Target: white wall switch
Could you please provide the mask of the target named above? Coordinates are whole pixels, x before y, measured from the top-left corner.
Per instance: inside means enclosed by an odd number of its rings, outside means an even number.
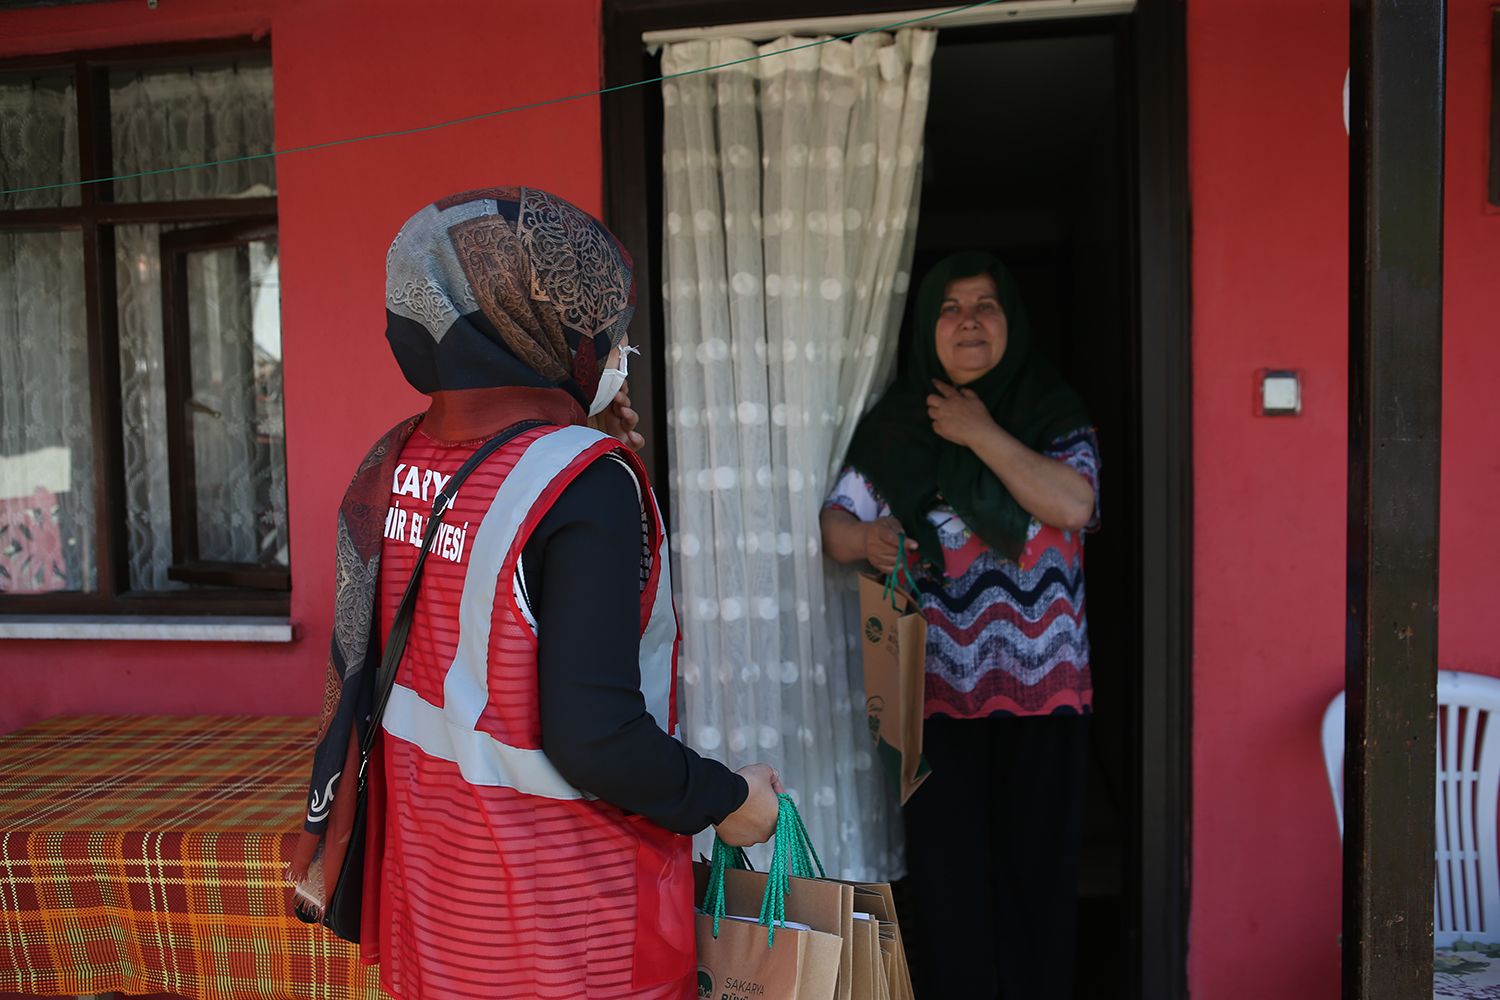
[[[1283,370],[1266,370],[1261,373],[1261,387],[1260,410],[1262,415],[1273,416],[1289,416],[1299,414],[1301,409],[1301,398],[1300,375],[1297,371]]]

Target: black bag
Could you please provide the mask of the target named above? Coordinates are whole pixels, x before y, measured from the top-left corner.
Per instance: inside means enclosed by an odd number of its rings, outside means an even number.
[[[322,923],[337,936],[353,943],[359,943],[361,926],[367,804],[367,774],[369,761],[409,633],[419,584],[427,555],[454,495],[470,473],[499,448],[523,432],[545,425],[543,421],[528,420],[509,427],[477,449],[434,499],[419,553],[390,630],[377,676],[374,706],[360,745],[360,765],[357,779],[355,812],[349,842],[334,889],[326,904]]]

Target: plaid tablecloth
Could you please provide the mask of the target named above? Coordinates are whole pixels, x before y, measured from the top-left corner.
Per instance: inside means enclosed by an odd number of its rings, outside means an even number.
[[[316,721],[304,718],[86,716],[54,718],[0,738],[0,991],[49,995],[169,992],[203,1000],[380,998],[377,970],[360,964],[355,947],[289,915],[290,886],[282,879],[301,816]]]

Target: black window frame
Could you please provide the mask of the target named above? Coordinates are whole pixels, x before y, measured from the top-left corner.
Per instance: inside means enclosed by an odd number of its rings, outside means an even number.
[[[76,97],[80,182],[79,204],[70,207],[0,210],[0,231],[76,231],[82,233],[93,453],[97,587],[93,592],[0,593],[0,615],[210,615],[287,616],[290,609],[290,572],[246,575],[231,570],[214,580],[195,576],[198,582],[223,583],[221,588],[172,591],[134,591],[130,589],[114,227],[120,224],[162,223],[183,226],[221,226],[243,231],[276,229],[277,197],[115,203],[112,183],[89,183],[113,175],[108,74],[123,69],[169,69],[271,54],[271,38],[267,35],[182,43],[169,43],[0,59],[0,75],[47,73],[72,74]],[[174,566],[190,562],[191,551],[176,544],[183,527],[179,522],[178,497],[184,487],[182,462],[172,461],[170,473],[173,500]],[[171,324],[169,298],[164,297],[163,336]],[[170,357],[166,374],[176,377]],[[169,421],[174,409],[169,392]]]
[[[1491,8],[1491,26],[1490,79],[1491,97],[1490,102],[1488,200],[1490,205],[1500,207],[1500,6]]]
[[[162,286],[166,419],[173,557],[166,576],[175,581],[275,591],[290,590],[290,567],[204,560],[199,555],[198,497],[192,410],[201,405],[195,400],[191,376],[192,369],[187,259],[189,253],[243,246],[278,237],[275,215],[211,226],[164,231],[159,238]]]

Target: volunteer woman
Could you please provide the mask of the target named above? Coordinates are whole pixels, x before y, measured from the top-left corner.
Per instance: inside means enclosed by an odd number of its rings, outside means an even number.
[[[680,998],[696,983],[689,835],[713,823],[730,844],[761,843],[774,830],[779,784],[765,764],[731,771],[674,740],[676,628],[663,526],[641,462],[615,438],[584,425],[591,414],[628,442],[636,419],[622,391],[633,294],[630,259],[600,222],[558,197],[530,188],[495,188],[457,194],[424,208],[403,226],[387,255],[387,339],[408,382],[433,400],[425,414],[396,426],[366,457],[340,509],[335,628],[324,717],[302,849],[294,863],[300,900],[315,910],[326,898],[347,837],[349,750],[362,724],[382,640],[412,571],[434,496],[481,444],[505,430],[526,428],[477,467],[458,490],[424,570],[410,634],[373,759],[362,936],[365,959],[381,962],[381,985],[401,1000],[583,997]]]
[[[845,469],[824,505],[822,529],[826,552],[841,562],[867,561],[885,573],[895,568],[901,543],[911,564],[927,625],[924,750],[933,772],[905,806],[907,852],[925,980],[933,996],[1017,999],[1071,995],[1076,857],[1080,833],[1091,695],[1082,570],[1082,533],[1097,526],[1098,451],[1086,410],[1035,346],[1015,283],[997,258],[973,251],[945,258],[927,275],[917,295],[915,335],[904,373],[857,427]]]

